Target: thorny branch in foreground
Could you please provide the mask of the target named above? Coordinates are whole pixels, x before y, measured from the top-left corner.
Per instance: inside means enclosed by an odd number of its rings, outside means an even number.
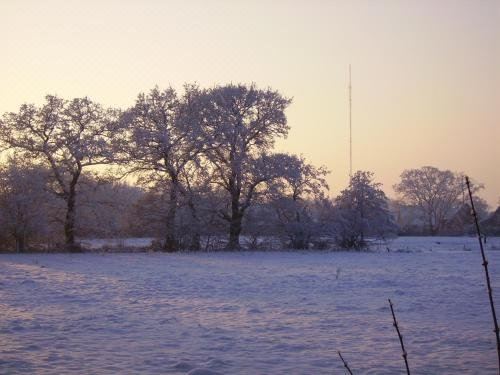
[[[350,375],[354,375],[353,374],[350,368],[349,367],[348,363],[345,361],[340,351],[338,351],[338,354],[344,365],[344,366],[347,370]]]
[[[404,346],[402,334],[400,332],[399,328],[394,311],[393,306],[393,305],[390,299],[388,299],[393,319],[393,324],[396,329],[398,335],[402,350],[403,354],[402,355],[404,359],[406,368],[407,374],[410,375],[410,372],[407,357],[407,353]]]
[[[471,205],[472,213],[478,237],[482,258],[483,262],[482,264],[484,268],[489,298],[494,324],[494,331],[496,335],[498,362],[499,374],[500,372],[500,340],[498,323],[494,304],[491,284],[489,275],[488,266],[488,262],[485,255],[478,219],[473,200],[470,181],[467,175],[465,178],[469,196]]]

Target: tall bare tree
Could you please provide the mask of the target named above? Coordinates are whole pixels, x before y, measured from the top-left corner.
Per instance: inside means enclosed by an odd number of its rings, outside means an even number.
[[[75,227],[77,186],[83,170],[89,167],[110,163],[113,159],[113,149],[111,145],[111,141],[118,124],[116,120],[117,111],[112,109],[105,109],[100,105],[87,98],[76,98],[70,101],[65,100],[56,96],[48,95],[45,103],[40,107],[30,104],[22,105],[17,113],[8,113],[4,114],[0,128],[0,141],[12,148],[24,153],[25,157],[39,159],[45,163],[50,170],[53,182],[52,189],[55,194],[66,202],[66,210],[64,224],[65,243],[68,250],[73,251],[78,250],[75,240]]]

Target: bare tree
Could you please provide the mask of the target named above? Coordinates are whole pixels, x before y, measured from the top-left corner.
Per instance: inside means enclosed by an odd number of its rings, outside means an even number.
[[[400,195],[401,199],[404,203],[418,207],[427,226],[429,234],[436,235],[442,230],[450,216],[459,206],[462,202],[465,195],[465,186],[463,182],[463,175],[446,170],[440,170],[434,167],[426,166],[419,169],[415,169],[405,170],[401,175],[401,183],[394,185],[394,190]],[[482,188],[482,184],[474,184],[473,188],[474,192]]]
[[[40,107],[26,104],[21,106],[18,113],[5,113],[0,128],[0,140],[10,147],[25,153],[25,157],[39,159],[44,162],[51,171],[52,185],[52,191],[65,202],[66,206],[64,225],[65,243],[68,250],[73,251],[79,249],[75,242],[75,226],[77,187],[82,171],[86,168],[111,162],[113,158],[111,143],[112,136],[118,125],[116,121],[116,111],[111,109],[105,109],[87,98],[77,98],[69,101],[50,95],[46,97],[46,103]]]
[[[271,89],[263,90],[258,89],[253,85],[231,85],[219,86],[209,90],[209,100],[204,115],[204,137],[209,148],[206,154],[213,168],[212,181],[224,189],[228,194],[228,208],[220,213],[229,224],[229,237],[228,248],[236,249],[240,247],[239,239],[242,228],[242,220],[246,211],[255,197],[268,181],[276,176],[276,171],[273,166],[273,156],[268,155],[277,137],[286,137],[289,129],[284,111],[292,101]]]

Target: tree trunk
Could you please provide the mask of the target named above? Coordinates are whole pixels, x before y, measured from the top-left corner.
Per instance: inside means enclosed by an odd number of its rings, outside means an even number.
[[[227,249],[232,250],[239,250],[241,247],[239,239],[242,228],[242,221],[243,213],[240,207],[239,198],[239,194],[233,194],[231,208],[231,214],[229,230],[229,241],[227,245]]]
[[[304,231],[304,229],[301,225],[301,217],[300,212],[296,209],[295,215],[295,219],[297,226],[297,227],[293,229],[294,231],[292,238],[291,244],[293,249],[306,249],[308,248],[308,244],[306,240],[306,235]]]
[[[16,235],[15,240],[16,252],[21,253],[25,251],[25,241],[24,234],[20,234],[22,235]]]
[[[196,233],[192,234],[190,242],[190,250],[197,251],[201,250],[201,237],[199,233],[198,232],[194,232]]]
[[[429,233],[431,236],[435,236],[437,233],[436,228],[433,222],[434,222],[433,218],[432,213],[429,213],[428,218]]]
[[[232,250],[237,250],[241,249],[240,240],[239,242],[240,235],[242,228],[242,216],[239,212],[238,214],[232,216],[231,218],[229,232],[229,241],[227,247],[227,249]]]
[[[172,183],[169,199],[169,207],[166,220],[166,234],[165,239],[164,250],[168,252],[173,252],[178,250],[178,244],[176,230],[176,223],[177,201],[178,194],[177,188],[177,184],[174,180]]]
[[[191,228],[193,232],[192,231],[190,242],[190,250],[192,250],[196,251],[201,250],[201,240],[199,220],[195,204],[194,203],[191,198],[188,201],[188,206],[190,210],[193,223],[192,222]]]
[[[434,231],[435,232],[433,227],[432,222],[429,222],[429,234],[430,236],[434,236],[435,235]]]
[[[72,182],[71,182],[67,199],[67,208],[64,227],[65,239],[66,250],[73,252],[75,252],[79,250],[75,242],[75,228],[76,206],[76,183],[74,177]]]
[[[240,206],[240,198],[241,190],[236,178],[235,174],[234,172],[230,181],[231,205],[231,215],[229,221],[229,240],[226,248],[229,250],[239,250],[241,247],[239,240],[240,235],[242,227],[242,223],[243,211]]]
[[[308,240],[307,240],[305,235],[301,229],[299,232],[294,233],[292,241],[292,245],[291,243],[293,249],[300,249],[298,250],[308,249]]]

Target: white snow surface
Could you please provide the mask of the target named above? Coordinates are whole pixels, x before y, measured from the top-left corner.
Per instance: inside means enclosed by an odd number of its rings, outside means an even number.
[[[119,373],[212,375],[217,374],[345,374],[336,351],[340,349],[355,374],[404,374],[404,364],[387,299],[392,299],[408,353],[410,368],[417,374],[495,374],[497,361],[493,326],[477,240],[473,238],[415,238],[402,238],[381,247],[379,252],[238,252],[165,254],[161,253],[121,253],[0,255],[0,374],[115,374]],[[500,285],[500,238],[490,238],[486,245],[496,302],[500,311],[500,294],[495,292]]]
[[[154,238],[147,237],[145,238],[123,238],[89,239],[81,239],[80,244],[86,249],[92,250],[111,249],[120,249],[118,250],[127,249],[132,250],[149,247],[154,239]]]

